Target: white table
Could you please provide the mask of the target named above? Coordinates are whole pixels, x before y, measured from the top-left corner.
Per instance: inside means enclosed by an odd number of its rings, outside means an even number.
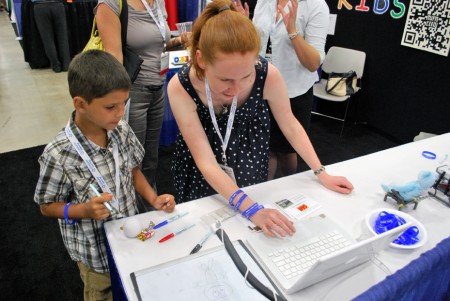
[[[355,188],[351,195],[342,195],[328,190],[321,185],[311,171],[305,172],[255,185],[244,189],[252,198],[262,204],[272,203],[283,198],[303,194],[322,204],[322,208],[312,214],[325,213],[356,238],[369,235],[364,219],[367,213],[377,208],[398,208],[393,200],[383,201],[384,192],[379,184],[402,184],[416,180],[420,171],[427,170],[434,171],[439,165],[450,164],[450,158],[441,164],[437,161],[450,151],[450,133],[442,135],[327,166],[327,173],[338,175],[345,175],[353,184]],[[112,221],[105,224],[106,235],[126,293],[129,300],[137,300],[131,279],[130,273],[188,255],[196,243],[201,239],[208,228],[200,217],[226,205],[222,197],[216,195],[178,205],[175,212],[190,212],[185,217],[160,229],[154,237],[144,242],[126,237],[120,227],[124,223],[125,219]],[[432,198],[428,198],[421,201],[415,211],[412,203],[402,210],[413,216],[427,228],[428,239],[425,245],[419,249],[407,250],[389,248],[380,252],[378,257],[392,273],[402,268],[422,253],[432,248],[440,241],[450,236],[450,209]],[[348,300],[358,295],[385,278],[387,273],[374,264],[369,264],[343,273],[291,295],[284,295],[290,300],[318,299],[323,300]],[[231,240],[243,239],[253,234],[247,227],[248,223],[238,215],[222,223]],[[197,223],[196,227],[164,243],[158,243],[158,239],[188,223]],[[170,215],[155,211],[131,217],[146,223],[150,220],[158,222],[166,219]],[[207,249],[220,245],[220,241],[216,236],[207,241],[203,248]],[[432,160],[421,156],[424,150],[436,153],[438,159]]]

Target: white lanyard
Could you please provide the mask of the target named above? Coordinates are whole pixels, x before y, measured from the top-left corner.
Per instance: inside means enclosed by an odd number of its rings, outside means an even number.
[[[164,50],[166,47],[166,32],[165,21],[164,21],[162,12],[160,8],[157,0],[154,0],[154,4],[156,8],[158,15],[158,21],[155,17],[152,10],[146,0],[141,0],[141,1],[146,8],[148,12],[152,18],[155,22],[163,38],[164,44]]]
[[[226,164],[226,150],[229,140],[231,133],[233,123],[237,106],[237,96],[234,96],[229,115],[228,119],[226,132],[225,137],[225,141],[223,138],[219,129],[216,118],[212,102],[211,92],[209,86],[207,79],[205,77],[205,88],[208,104],[209,112],[215,129],[222,143],[222,156],[223,164],[227,165]]]
[[[116,191],[116,195],[114,196],[109,188],[106,183],[106,182],[96,167],[94,163],[87,154],[79,141],[75,136],[72,131],[70,127],[70,120],[65,128],[65,132],[67,137],[83,160],[88,167],[93,176],[96,180],[100,187],[103,192],[109,193],[113,195],[113,200],[109,203],[117,210],[115,211],[119,212],[119,204],[118,200],[120,196],[120,181],[119,160],[118,149],[116,144],[113,145],[113,155],[115,163],[115,177]]]

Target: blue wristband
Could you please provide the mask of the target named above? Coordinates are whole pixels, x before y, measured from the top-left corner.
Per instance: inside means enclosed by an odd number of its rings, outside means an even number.
[[[229,199],[229,204],[232,208],[233,206],[233,202],[236,197],[241,193],[242,193],[244,192],[240,189],[237,190],[237,191],[233,193]]]
[[[70,225],[74,225],[77,221],[77,219],[72,219],[71,223],[69,220],[68,213],[68,208],[70,207],[71,203],[72,202],[68,202],[65,206],[64,211],[64,218],[67,224]]]
[[[240,206],[244,200],[244,199],[248,196],[244,193],[241,197],[236,204],[234,208],[235,211],[238,211]]]
[[[242,216],[244,216],[251,210],[259,205],[256,201],[254,204],[253,204],[244,211],[242,212]]]
[[[252,211],[257,209],[260,205],[256,202],[244,211],[242,212],[242,216],[248,219],[248,216]]]
[[[245,217],[248,219],[249,219],[257,212],[262,209],[264,209],[264,206],[262,205],[258,205],[258,206],[254,208],[247,213]]]
[[[428,151],[423,151],[422,154],[422,156],[428,159],[434,160],[435,158],[436,160],[436,154],[432,152]]]

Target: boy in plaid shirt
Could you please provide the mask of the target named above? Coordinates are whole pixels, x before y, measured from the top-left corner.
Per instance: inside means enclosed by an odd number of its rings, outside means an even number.
[[[139,167],[144,155],[144,149],[127,123],[122,120],[126,104],[129,99],[130,79],[123,66],[111,55],[103,51],[92,50],[77,55],[71,62],[68,73],[69,88],[75,109],[66,127],[46,147],[39,160],[41,168],[34,199],[44,216],[58,218],[63,241],[72,259],[77,262],[84,285],[84,300],[112,300],[111,288],[105,243],[105,237],[102,227],[104,221],[123,216],[131,216],[137,214],[135,190],[139,194],[156,209],[171,212],[175,209],[175,201],[172,195],[157,195],[148,182]],[[109,203],[115,210],[109,211],[104,202]],[[104,191],[100,196],[95,195],[94,189]]]

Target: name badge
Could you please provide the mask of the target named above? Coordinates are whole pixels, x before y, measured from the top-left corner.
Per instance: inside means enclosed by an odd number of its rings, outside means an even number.
[[[219,165],[224,172],[236,183],[236,181],[233,169],[231,167],[221,164],[219,164]]]
[[[160,74],[161,76],[165,74],[169,69],[169,53],[167,52],[163,52],[161,55],[161,67]]]

